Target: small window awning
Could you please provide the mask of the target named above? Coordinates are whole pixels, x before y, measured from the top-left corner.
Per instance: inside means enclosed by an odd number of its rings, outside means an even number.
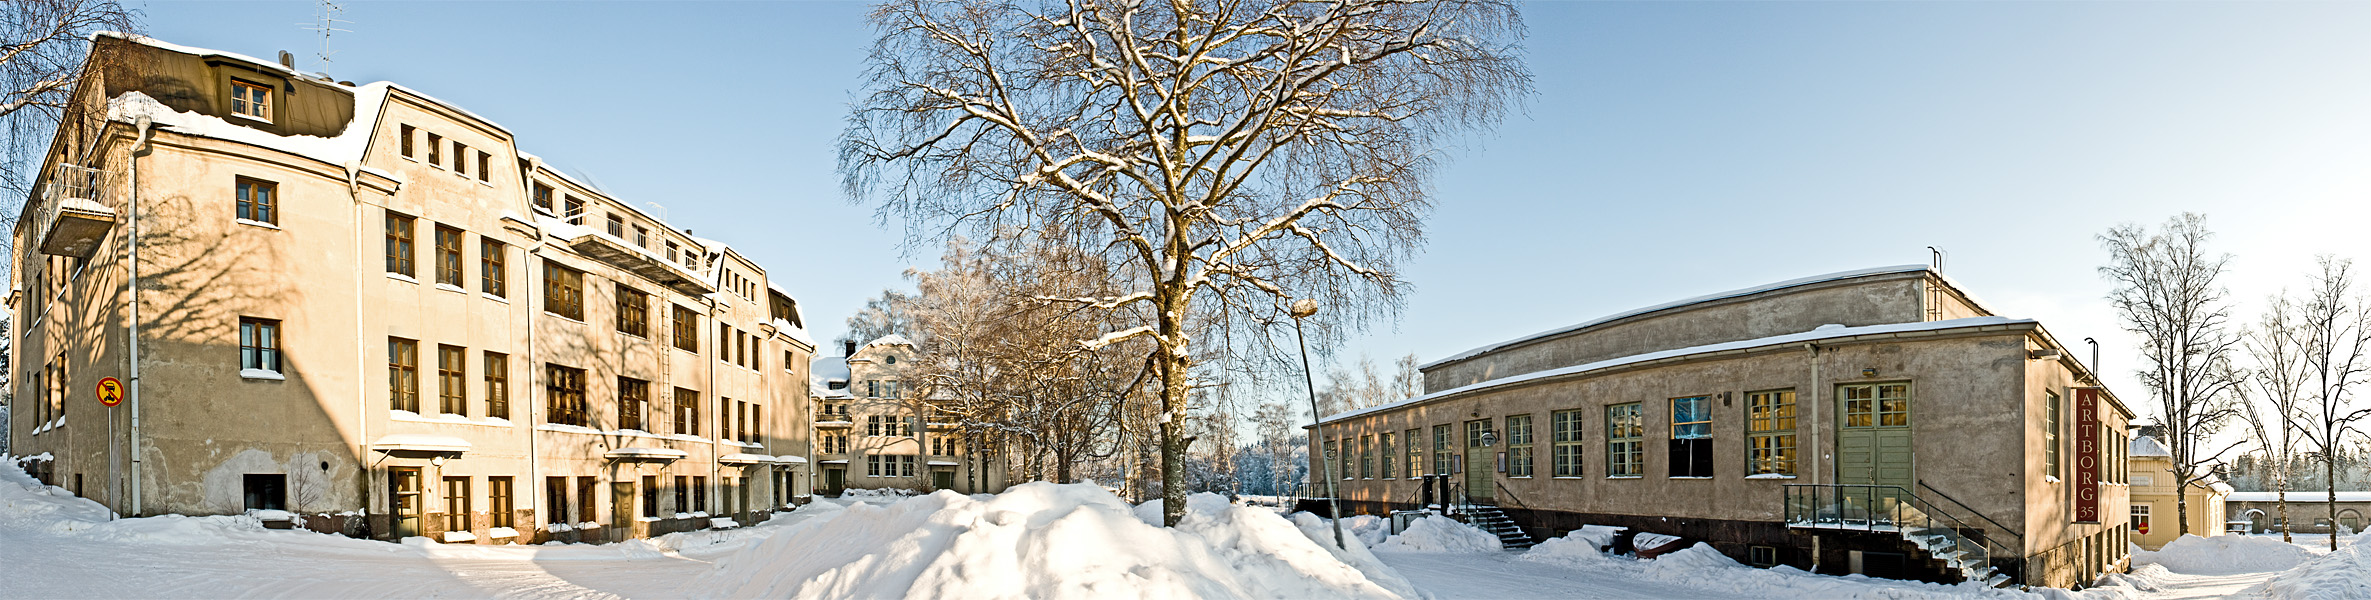
[[[773,457],[768,455],[741,453],[733,453],[724,455],[718,458],[718,463],[730,465],[748,465],[773,462]]]
[[[960,463],[953,461],[934,461],[936,460],[926,463],[930,466],[937,467],[941,466],[950,467],[959,466]]]
[[[669,461],[685,458],[689,455],[685,451],[665,448],[625,447],[612,450],[605,453],[603,457],[614,460],[636,460]]]
[[[465,440],[453,437],[421,434],[393,434],[382,437],[370,444],[370,449],[381,452],[410,452],[463,453],[471,449],[471,444]]]
[[[806,464],[808,461],[805,457],[793,455],[781,455],[774,457],[777,462],[783,464]]]
[[[844,459],[836,459],[834,460],[824,460],[819,462],[819,464],[841,464],[843,465],[848,463],[848,461]]]

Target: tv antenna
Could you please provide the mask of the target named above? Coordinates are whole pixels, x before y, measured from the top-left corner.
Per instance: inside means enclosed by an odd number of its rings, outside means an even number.
[[[333,62],[332,56],[336,53],[330,47],[332,32],[351,32],[351,30],[338,28],[336,24],[354,22],[337,18],[343,14],[343,6],[326,0],[319,0],[320,12],[316,23],[298,23],[301,29],[320,32],[322,43],[321,49],[317,56],[322,62]]]

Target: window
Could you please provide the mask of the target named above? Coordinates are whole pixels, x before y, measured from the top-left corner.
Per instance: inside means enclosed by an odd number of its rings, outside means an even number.
[[[955,454],[955,445],[950,437],[942,436],[930,438],[931,444],[931,454],[938,456],[951,456]]]
[[[1405,431],[1401,438],[1405,445],[1405,466],[1408,478],[1415,478],[1423,474],[1420,429],[1410,429]]]
[[[1394,469],[1395,463],[1393,459],[1396,452],[1394,434],[1387,432],[1380,434],[1380,442],[1381,446],[1379,452],[1381,477],[1387,479],[1397,478],[1397,474]]]
[[[2045,400],[2044,439],[2044,473],[2050,478],[2063,480],[2063,476],[2060,449],[2061,441],[2060,436],[2062,409],[2060,396],[2054,391],[2047,391]]]
[[[874,437],[903,437],[912,435],[912,430],[910,417],[879,415],[869,415],[867,419],[867,436]]]
[[[418,412],[417,349],[417,341],[390,337],[388,347],[392,409],[407,411]]]
[[[2135,503],[2130,506],[2130,518],[2132,530],[2144,535],[2148,534],[2151,528],[2151,505]]]
[[[416,135],[416,127],[408,125],[399,125],[400,147],[400,152],[403,157],[410,158],[415,156],[414,143],[414,139]]]
[[[238,80],[232,80],[232,113],[268,121],[272,120],[272,103],[271,99],[272,89],[264,85]]]
[[[692,485],[693,495],[693,507],[696,512],[706,512],[708,505],[706,480],[706,476],[694,476]]]
[[[1707,396],[1670,399],[1671,413],[1671,424],[1668,461],[1668,477],[1712,477],[1711,441],[1712,436],[1710,410]]]
[[[276,183],[239,176],[235,181],[236,189],[236,219],[276,224]]]
[[[622,240],[625,239],[625,223],[622,216],[615,213],[607,214],[606,220],[607,226],[607,232],[610,236],[618,238]]]
[[[648,249],[648,230],[644,227],[640,225],[633,226],[634,235],[632,241],[635,246]]]
[[[648,337],[649,295],[620,283],[617,287],[617,328],[619,332],[638,337]]]
[[[566,219],[568,223],[576,225],[583,225],[584,221],[585,206],[582,200],[572,195],[562,194],[564,211],[561,216]]]
[[[1374,458],[1373,454],[1375,445],[1374,435],[1363,435],[1359,440],[1359,464],[1358,471],[1360,479],[1372,479],[1374,475]]]
[[[408,277],[414,276],[413,239],[415,218],[390,211],[386,215],[386,271]]]
[[[445,531],[470,531],[471,500],[470,491],[471,478],[466,476],[459,477],[444,477],[443,481],[446,502]]]
[[[655,519],[659,517],[659,503],[660,499],[658,481],[656,476],[645,475],[641,477],[640,483],[641,491],[641,516],[647,519]]]
[[[1509,477],[1532,477],[1534,473],[1534,440],[1531,415],[1512,415],[1505,418],[1507,446],[1507,473]]]
[[[506,245],[487,237],[481,236],[481,292],[500,298],[507,298]]]
[[[1795,471],[1795,395],[1791,390],[1746,393],[1749,455],[1748,474],[1753,475],[1771,474],[1792,475]]]
[[[484,358],[485,383],[489,417],[507,420],[511,413],[508,409],[507,355],[493,352],[486,352]]]
[[[436,229],[435,236],[437,265],[436,283],[453,286],[457,288],[463,284],[463,254],[462,247],[464,235],[460,229],[440,225]]]
[[[672,305],[673,321],[673,343],[677,348],[696,353],[699,347],[697,342],[698,328],[698,315],[692,310],[679,305]]]
[[[477,169],[478,180],[490,182],[490,163],[491,155],[480,151],[477,155],[478,160]]]
[[[643,430],[643,412],[649,397],[649,385],[647,381],[632,378],[620,377],[618,383],[618,427],[622,430]]]
[[[258,370],[278,373],[281,369],[280,351],[277,345],[279,321],[273,320],[241,317],[239,326],[241,370]]]
[[[568,493],[568,478],[563,476],[549,476],[547,480],[547,502],[545,508],[546,522],[556,524],[569,522],[568,502],[570,497]]]
[[[1434,474],[1453,474],[1452,463],[1452,449],[1450,445],[1451,435],[1451,426],[1446,424],[1433,426]]]
[[[553,209],[553,195],[554,189],[550,186],[536,182],[533,186],[532,198],[534,206],[548,212]]]
[[[1643,475],[1643,429],[1642,420],[1643,404],[1634,402],[1609,406],[1605,409],[1608,435],[1608,477],[1637,477]]]
[[[698,408],[699,402],[699,395],[697,391],[680,388],[675,388],[675,434],[696,435],[699,422]]]
[[[466,415],[465,370],[465,349],[456,346],[438,345],[438,372],[440,399],[440,411],[447,414]]]
[[[583,321],[583,273],[546,259],[544,263],[544,310],[555,315],[579,321]]]
[[[1554,411],[1551,416],[1552,454],[1552,477],[1580,477],[1584,474],[1582,437],[1583,415],[1579,410]]]
[[[242,479],[242,487],[244,508],[248,510],[286,510],[286,474],[243,474]]]
[[[489,523],[491,527],[509,528],[515,526],[513,514],[515,500],[512,477],[506,476],[488,477],[489,485],[490,516]]]
[[[690,486],[688,476],[678,476],[674,477],[674,507],[677,513],[686,513],[690,512],[689,495]]]
[[[427,163],[434,166],[443,167],[442,158],[442,154],[443,138],[439,135],[432,133],[426,135],[427,157]]]
[[[567,425],[590,426],[586,413],[585,396],[585,370],[553,364],[547,364],[546,376],[548,413],[547,422]]]
[[[678,261],[678,250],[679,246],[673,241],[667,241],[665,244],[665,259],[670,262],[674,262]]]
[[[454,159],[452,168],[456,175],[460,175],[466,177],[467,160],[469,156],[469,151],[468,147],[456,140],[452,145],[452,154]]]
[[[832,433],[827,433],[822,435],[822,447],[821,452],[827,454],[840,454],[847,452],[847,438],[844,434]]]

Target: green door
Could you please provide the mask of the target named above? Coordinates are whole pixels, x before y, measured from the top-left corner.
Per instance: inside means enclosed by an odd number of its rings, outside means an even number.
[[[937,469],[933,471],[933,489],[952,489],[954,486],[954,473],[952,469]]]
[[[1466,421],[1466,436],[1465,479],[1466,495],[1471,499],[1485,501],[1493,499],[1495,495],[1495,474],[1497,469],[1494,448],[1484,445],[1484,434],[1491,433],[1492,423],[1489,419]]]
[[[1839,422],[1836,483],[1892,487],[1856,490],[1848,488],[1840,493],[1847,512],[1874,510],[1881,514],[1891,511],[1897,496],[1915,485],[1913,469],[1910,387],[1908,383],[1842,384],[1837,391]]]
[[[834,494],[838,494],[842,492],[845,485],[845,470],[840,468],[828,468],[824,471],[825,475],[824,493]]]

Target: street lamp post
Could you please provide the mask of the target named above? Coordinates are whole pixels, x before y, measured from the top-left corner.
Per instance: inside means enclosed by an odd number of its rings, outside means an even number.
[[[1316,439],[1312,443],[1320,443],[1320,448],[1326,436],[1322,428],[1322,417],[1314,390],[1313,376],[1311,372],[1306,349],[1305,335],[1302,329],[1302,319],[1314,315],[1318,310],[1318,304],[1312,299],[1301,299],[1291,305],[1289,314],[1294,319],[1296,336],[1304,369],[1304,378],[1312,411],[1313,429]],[[1313,449],[1313,453],[1321,457],[1319,474],[1326,484],[1330,520],[1337,547],[1347,549],[1340,525],[1340,513],[1338,497],[1338,485],[1330,470],[1336,458],[1331,453],[1320,449]]]

